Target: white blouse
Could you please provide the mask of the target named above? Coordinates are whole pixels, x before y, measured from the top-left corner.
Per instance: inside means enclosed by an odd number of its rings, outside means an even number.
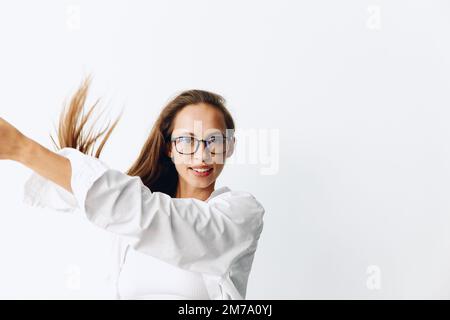
[[[264,208],[251,193],[243,191],[233,191],[226,187],[216,189],[205,202],[194,198],[172,198],[165,193],[153,192],[144,185],[140,177],[132,176],[110,168],[100,159],[84,154],[74,148],[64,148],[56,152],[69,159],[72,167],[71,185],[73,194],[58,185],[34,172],[25,183],[23,200],[27,205],[50,208],[62,212],[82,212],[91,223],[110,232],[115,235],[114,252],[115,262],[109,278],[117,299],[245,299],[248,278],[263,225]]]

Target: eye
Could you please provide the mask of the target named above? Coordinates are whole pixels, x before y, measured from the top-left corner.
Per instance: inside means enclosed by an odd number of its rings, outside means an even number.
[[[211,142],[216,142],[218,143],[223,142],[224,138],[220,135],[215,135],[210,137],[207,139]]]
[[[178,141],[181,143],[191,143],[193,139],[192,137],[186,136],[181,136],[183,137],[178,137]]]

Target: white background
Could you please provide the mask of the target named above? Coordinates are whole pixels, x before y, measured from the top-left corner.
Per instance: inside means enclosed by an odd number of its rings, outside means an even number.
[[[125,171],[136,157],[157,115],[169,98],[182,90],[194,88],[210,90],[224,95],[238,127],[244,130],[279,130],[279,142],[269,146],[279,162],[278,170],[263,175],[264,160],[259,154],[257,163],[229,163],[216,185],[251,191],[266,208],[265,225],[248,284],[247,299],[358,298],[450,298],[450,129],[450,3],[446,1],[389,0],[317,1],[41,1],[0,1],[0,115],[30,137],[51,148],[50,137],[64,102],[88,73],[94,74],[90,102],[100,96],[112,119],[124,105],[125,113],[105,148],[101,158],[113,167]],[[77,216],[28,207],[22,204],[22,187],[31,170],[17,163],[3,160],[0,164],[0,298],[83,298],[100,296],[99,279],[106,265],[109,234]],[[257,142],[260,151],[267,147],[267,140]]]

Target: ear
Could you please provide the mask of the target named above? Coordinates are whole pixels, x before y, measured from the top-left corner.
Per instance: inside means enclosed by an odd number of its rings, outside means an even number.
[[[235,148],[236,140],[234,136],[233,135],[233,139],[231,141],[228,149],[226,155],[227,158],[231,156],[233,153]]]

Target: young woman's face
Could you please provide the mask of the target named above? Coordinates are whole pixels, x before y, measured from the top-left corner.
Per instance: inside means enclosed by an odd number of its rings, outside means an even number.
[[[180,179],[182,179],[189,185],[196,188],[206,188],[216,181],[222,170],[227,156],[225,148],[225,141],[220,140],[226,137],[226,127],[223,114],[215,108],[209,105],[203,104],[187,105],[175,116],[172,134],[172,139],[178,139],[170,144],[169,155],[173,160]],[[197,142],[193,138],[206,140],[210,140],[210,147],[206,149],[205,142]],[[230,147],[230,142],[228,142],[228,147]],[[227,154],[230,156],[231,152]]]

